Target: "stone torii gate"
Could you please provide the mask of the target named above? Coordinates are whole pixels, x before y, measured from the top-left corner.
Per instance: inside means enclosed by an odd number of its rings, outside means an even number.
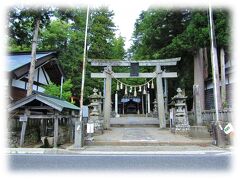
[[[91,78],[104,78],[105,80],[105,93],[106,91],[104,102],[104,126],[105,130],[110,128],[111,106],[111,85],[112,77],[117,78],[151,78],[156,77],[157,93],[158,115],[160,128],[166,128],[166,124],[165,111],[164,102],[163,83],[162,79],[169,78],[176,78],[178,73],[174,72],[167,72],[163,71],[161,67],[164,66],[174,66],[182,59],[179,57],[177,58],[166,59],[150,60],[128,61],[111,60],[91,59],[89,59],[89,62],[91,62],[91,66],[100,67],[105,67],[103,73],[91,73]],[[112,67],[115,66],[131,66],[132,63],[136,63],[140,66],[149,66],[156,67],[156,71],[151,73],[139,73],[138,76],[133,76],[132,77],[130,73],[115,73],[112,71]]]

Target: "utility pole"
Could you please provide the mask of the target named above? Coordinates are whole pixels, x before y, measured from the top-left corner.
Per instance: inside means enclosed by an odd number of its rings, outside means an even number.
[[[213,87],[214,95],[214,100],[216,116],[216,122],[215,120],[216,130],[217,146],[223,146],[225,145],[224,140],[222,136],[222,129],[221,124],[219,120],[219,110],[221,107],[220,103],[221,104],[220,94],[219,87],[220,89],[219,82],[219,75],[218,64],[218,60],[216,46],[215,32],[214,28],[213,15],[211,6],[209,6],[209,10],[210,34],[211,52],[211,61],[212,67],[213,81],[214,89]]]
[[[83,101],[84,91],[85,79],[86,63],[86,59],[87,41],[88,26],[89,10],[89,6],[88,4],[87,9],[86,21],[85,32],[84,47],[83,60],[82,65],[83,63],[82,70],[82,77],[81,86],[80,103],[79,121],[75,123],[75,142],[74,144],[75,148],[79,148],[83,147],[83,128],[83,123],[82,119],[83,111]]]

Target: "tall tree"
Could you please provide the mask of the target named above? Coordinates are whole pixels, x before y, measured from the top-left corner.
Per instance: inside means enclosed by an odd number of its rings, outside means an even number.
[[[114,36],[115,26],[112,19],[113,19],[114,14],[112,10],[111,12],[107,7],[99,7],[101,8],[94,9],[92,10],[90,18],[89,27],[89,47],[88,56],[89,58],[104,59],[111,59],[112,53],[111,51],[113,47]]]
[[[124,59],[126,54],[125,51],[124,47],[125,43],[125,41],[123,37],[122,36],[118,36],[120,37],[114,38],[113,43],[112,52],[111,59]]]
[[[182,59],[177,66],[179,74],[177,81],[173,84],[174,88],[171,88],[171,84],[169,84],[169,89],[173,89],[180,85],[186,89],[186,94],[191,98],[192,92],[193,79],[194,75],[192,70],[193,64],[194,57],[203,57],[197,54],[200,48],[204,48],[204,57],[209,57],[206,53],[206,48],[209,48],[209,36],[208,15],[206,9],[184,9],[180,10],[175,13],[171,12],[177,10],[158,10],[151,9],[142,12],[135,24],[135,29],[133,35],[133,41],[134,43],[130,51],[134,59],[146,59],[167,58],[180,56]],[[217,44],[221,46],[223,43],[226,50],[229,45],[229,24],[228,26],[229,17],[228,13],[223,9],[218,9],[214,11],[214,19],[215,23]],[[209,77],[211,76],[211,72],[209,71]],[[204,77],[207,77],[206,73]],[[205,64],[207,68],[205,59]],[[171,94],[170,90],[169,94]]]

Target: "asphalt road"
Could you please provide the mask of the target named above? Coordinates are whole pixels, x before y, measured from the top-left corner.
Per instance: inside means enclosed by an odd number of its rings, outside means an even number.
[[[68,154],[10,154],[8,160],[9,170],[14,171],[24,171],[22,170],[31,171],[35,171],[44,170],[48,171],[55,170],[53,171],[59,170],[60,171],[64,170],[83,171],[100,171],[104,170],[121,171],[128,171],[135,170],[145,171],[149,170],[166,171],[170,170],[189,171],[200,171],[231,170],[231,155],[227,153],[209,153],[193,154],[189,154],[154,154],[136,155],[132,154],[124,155],[113,155],[109,154],[97,155],[90,155]]]

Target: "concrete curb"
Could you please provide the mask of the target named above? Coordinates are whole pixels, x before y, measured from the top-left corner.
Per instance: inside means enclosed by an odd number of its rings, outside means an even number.
[[[158,155],[163,154],[161,155],[168,154],[195,154],[216,153],[231,153],[231,149],[220,149],[222,148],[211,149],[193,150],[192,151],[191,146],[187,147],[183,149],[178,147],[176,147],[170,150],[162,149],[143,149],[139,150],[138,148],[134,149],[130,148],[116,149],[113,148],[115,147],[107,147],[104,149],[98,149],[96,146],[95,149],[89,149],[85,148],[77,149],[60,149],[54,148],[50,149],[38,148],[8,148],[7,150],[7,154],[44,154],[49,155],[47,154],[55,155],[53,154],[72,155]]]
[[[174,141],[176,142],[170,141],[172,142],[167,141],[163,141],[151,140],[153,141],[145,140],[137,140],[139,141],[133,140],[120,140],[118,141],[97,141],[93,142],[90,144],[88,145],[94,145],[98,146],[103,145],[122,146],[129,146],[127,145],[134,146],[162,146],[166,145],[171,146],[186,146],[197,145],[208,146],[212,144],[212,140],[202,140],[196,141],[182,142]]]

